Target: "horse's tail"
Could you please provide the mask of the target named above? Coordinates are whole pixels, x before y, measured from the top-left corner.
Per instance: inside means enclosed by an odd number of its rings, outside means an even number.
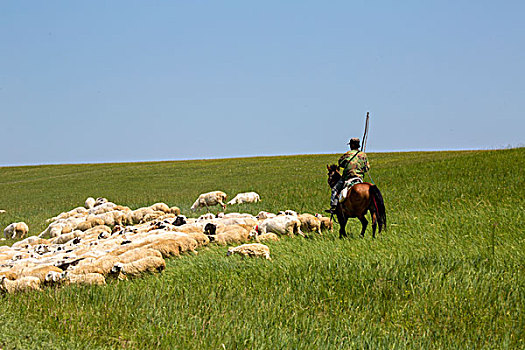
[[[383,229],[386,231],[386,221],[387,223],[386,212],[384,202],[382,195],[380,191],[376,185],[372,185],[369,189],[372,200],[371,209],[376,212],[379,228],[379,232]]]

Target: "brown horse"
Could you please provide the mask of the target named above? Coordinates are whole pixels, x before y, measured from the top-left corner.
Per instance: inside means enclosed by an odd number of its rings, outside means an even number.
[[[369,221],[364,217],[369,210],[373,221],[372,222],[373,235],[374,239],[377,225],[379,223],[379,234],[384,228],[386,231],[386,213],[383,199],[380,191],[374,184],[364,182],[353,185],[349,191],[345,199],[338,204],[335,214],[336,214],[340,227],[339,234],[339,238],[347,237],[345,229],[348,219],[357,217],[360,221],[362,225],[361,235],[364,237],[364,235]],[[341,177],[336,164],[328,166],[328,183],[332,189]]]

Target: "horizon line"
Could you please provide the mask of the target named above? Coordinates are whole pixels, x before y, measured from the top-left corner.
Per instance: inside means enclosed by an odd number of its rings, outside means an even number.
[[[0,168],[14,167],[37,166],[68,165],[85,165],[108,164],[144,163],[155,162],[166,162],[189,161],[216,160],[239,159],[248,158],[269,157],[290,156],[313,155],[327,155],[338,154],[342,152],[330,152],[326,153],[299,153],[277,154],[266,154],[248,155],[228,156],[224,157],[194,158],[160,159],[119,160],[99,161],[90,161],[68,162],[61,163],[55,162],[8,164],[0,164]],[[449,152],[472,151],[487,151],[511,149],[523,148],[525,145],[520,144],[515,146],[509,145],[505,147],[481,148],[468,148],[446,149],[404,149],[380,150],[367,152],[368,154],[379,153],[402,153],[425,152]]]

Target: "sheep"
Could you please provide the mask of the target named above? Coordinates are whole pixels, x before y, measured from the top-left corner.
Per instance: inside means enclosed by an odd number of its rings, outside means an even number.
[[[177,215],[177,216],[173,222],[173,225],[176,226],[181,226],[187,224],[187,220],[186,216],[182,215]]]
[[[102,204],[101,204],[90,209],[88,209],[88,215],[95,215],[102,214],[106,212],[115,210],[116,204],[111,202],[107,202]]]
[[[135,248],[117,256],[119,262],[124,263],[128,263],[149,256],[155,256],[161,258],[162,258],[162,254],[158,251],[153,249],[141,248]]]
[[[4,235],[6,239],[24,238],[28,233],[29,229],[27,224],[23,222],[15,222],[7,226],[4,230]]]
[[[5,277],[7,276],[2,276],[0,280],[0,290],[6,293],[12,294],[10,293],[24,292],[34,290],[41,291],[41,282],[39,278],[30,276],[24,277],[14,280],[10,280]]]
[[[232,228],[224,232],[209,236],[210,242],[216,243],[220,245],[224,245],[235,244],[248,241],[249,237],[249,231],[242,227],[232,227]]]
[[[63,212],[56,216],[50,219],[46,220],[47,223],[54,222],[54,221],[63,220],[71,218],[80,217],[87,215],[88,211],[85,207],[77,207],[67,212]]]
[[[93,261],[86,261],[87,259],[79,262],[79,264],[70,271],[75,274],[99,273],[105,275],[106,275],[110,272],[112,267],[118,262],[118,257],[111,255],[105,255],[98,258]]]
[[[169,213],[173,214],[178,216],[179,214],[180,216],[181,212],[180,208],[179,208],[175,206],[173,207],[168,208],[170,209]]]
[[[234,254],[238,254],[243,256],[256,257],[263,257],[271,261],[269,247],[263,244],[257,243],[252,243],[250,244],[244,244],[240,246],[235,247],[231,247],[228,249],[227,256],[230,256]]]
[[[81,222],[77,225],[76,224],[75,230],[85,231],[99,225],[103,225],[106,223],[105,222],[102,217],[94,216],[90,216],[92,217],[88,217],[85,221]]]
[[[263,211],[260,211],[256,216],[257,219],[260,220],[264,220],[270,218],[272,218],[276,216],[276,214],[271,213]]]
[[[286,210],[284,211],[279,211],[277,215],[286,215],[293,216],[297,217],[298,215],[298,213],[292,210]]]
[[[313,215],[306,213],[302,213],[304,214],[298,215],[298,219],[299,219],[301,223],[301,227],[302,231],[309,232],[317,232],[322,235],[321,228],[321,222],[318,218]]]
[[[86,209],[91,209],[95,206],[95,202],[96,202],[94,198],[92,197],[88,197],[85,202],[85,205],[84,205]]]
[[[320,220],[321,224],[321,230],[325,229],[329,229],[332,233],[333,231],[333,223],[331,219],[327,217],[325,217],[320,214],[315,214],[316,217]]]
[[[274,233],[270,232],[268,233],[266,233],[258,235],[257,234],[253,235],[254,239],[258,242],[271,241],[278,241],[280,240],[279,236]]]
[[[224,209],[227,206],[222,202],[225,201],[227,197],[226,193],[219,191],[214,191],[202,194],[201,194],[194,203],[191,208],[192,212],[199,208],[207,208],[209,211],[209,206],[221,205]]]
[[[177,232],[190,233],[202,233],[202,228],[198,226],[190,224],[185,224],[181,226],[177,226],[173,229]]]
[[[190,237],[179,236],[172,238],[162,238],[143,246],[145,248],[153,249],[159,251],[163,257],[178,256],[182,253],[189,251],[196,253],[195,249],[196,249],[198,245],[196,240]]]
[[[6,276],[5,277],[10,280],[15,280],[18,278],[18,274],[15,272],[9,269],[7,270],[0,271],[0,277]]]
[[[5,213],[6,213],[6,210],[0,210],[0,214]]]
[[[211,220],[215,219],[215,215],[211,213],[201,215],[198,219],[197,217],[197,222],[199,222]]]
[[[59,268],[51,265],[52,266],[40,266],[31,268],[24,270],[18,274],[18,278],[20,278],[29,276],[36,277],[43,283],[45,280],[46,275],[50,272],[63,273],[62,269]]]
[[[66,285],[72,284],[85,285],[106,285],[106,281],[104,275],[97,273],[92,273],[78,274],[72,273],[68,271],[64,271],[58,278],[52,277],[58,280],[52,282],[64,283]],[[46,281],[48,281],[48,276],[46,276]]]
[[[303,233],[300,228],[301,224],[298,218],[290,215],[279,215],[273,218],[266,219],[258,225],[256,227],[256,231],[259,233],[263,233],[272,232],[281,235],[288,235],[291,237],[293,237],[295,233],[305,237]]]
[[[150,273],[161,272],[165,269],[166,265],[164,259],[157,257],[153,256],[149,256],[129,263],[117,263],[112,267],[111,272],[112,275],[117,275],[121,278],[125,278],[127,276],[134,277],[138,276],[143,273],[149,272]]]
[[[161,211],[165,213],[171,213],[169,206],[167,204],[160,202],[161,203],[156,203],[150,206],[150,208],[154,211]]]
[[[108,203],[108,200],[106,198],[102,197],[98,197],[95,202],[94,204],[94,208],[95,207]]]
[[[227,203],[227,205],[241,204],[244,203],[255,203],[260,201],[260,195],[255,192],[248,192],[244,193],[240,193],[235,196],[232,200]]]

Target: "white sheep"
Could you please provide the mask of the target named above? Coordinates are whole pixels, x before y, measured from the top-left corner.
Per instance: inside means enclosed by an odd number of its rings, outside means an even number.
[[[146,272],[153,273],[157,272],[161,272],[165,269],[166,265],[164,259],[157,257],[153,256],[149,256],[129,263],[116,263],[111,270],[111,273],[119,276],[121,279],[123,274],[125,276],[130,276],[134,277]]]
[[[192,212],[199,208],[205,208],[209,209],[210,206],[221,205],[224,209],[226,206],[223,201],[225,201],[227,197],[226,193],[219,191],[215,191],[206,193],[200,195],[194,203],[191,208]]]
[[[14,280],[10,280],[5,277],[7,276],[2,276],[0,282],[0,290],[7,293],[12,293],[23,292],[32,290],[36,290],[41,291],[41,281],[39,278],[30,276],[24,277]]]
[[[321,230],[325,229],[329,229],[332,233],[333,231],[333,223],[331,219],[327,217],[325,217],[320,214],[315,214],[315,218],[316,217],[320,220],[321,224]]]
[[[69,284],[88,285],[106,285],[105,276],[99,273],[95,273],[75,274],[68,271],[64,271],[60,276],[57,281],[52,282],[59,283],[61,282],[67,285]],[[46,275],[46,282],[48,277]]]
[[[23,222],[15,222],[7,226],[4,230],[4,235],[6,239],[24,238],[28,233],[29,229],[27,224]]]
[[[120,263],[127,263],[141,259],[150,256],[155,256],[161,258],[162,258],[162,254],[158,251],[153,249],[141,248],[134,248],[117,256],[118,259]]]
[[[255,233],[257,232],[253,231],[251,232],[250,233],[250,238],[253,238],[259,243],[267,241],[279,241],[280,239],[278,235],[274,233],[271,232],[262,234],[257,234]]]
[[[313,215],[307,213],[303,213],[303,214],[298,215],[298,219],[299,219],[301,223],[301,227],[302,231],[309,232],[317,232],[322,235],[321,228],[321,220]]]
[[[94,198],[92,197],[88,197],[85,202],[85,208],[87,209],[91,209],[95,206],[95,202],[96,202]]]
[[[249,244],[244,244],[240,246],[235,247],[231,247],[228,249],[227,256],[230,256],[234,254],[238,254],[243,256],[254,257],[263,257],[271,261],[270,255],[270,251],[269,247],[263,244],[257,243],[251,243]]]
[[[266,219],[258,225],[256,227],[256,231],[259,233],[265,233],[272,232],[281,235],[288,235],[291,237],[293,237],[295,233],[305,237],[303,233],[300,228],[301,227],[301,223],[298,218],[290,215],[278,215],[277,217],[271,218]]]
[[[235,196],[232,200],[227,203],[229,205],[239,204],[248,203],[255,203],[260,201],[260,195],[255,192],[248,192],[244,193],[240,193]]]
[[[259,220],[264,220],[270,218],[272,218],[276,216],[276,214],[267,212],[265,211],[261,211],[254,217]]]

